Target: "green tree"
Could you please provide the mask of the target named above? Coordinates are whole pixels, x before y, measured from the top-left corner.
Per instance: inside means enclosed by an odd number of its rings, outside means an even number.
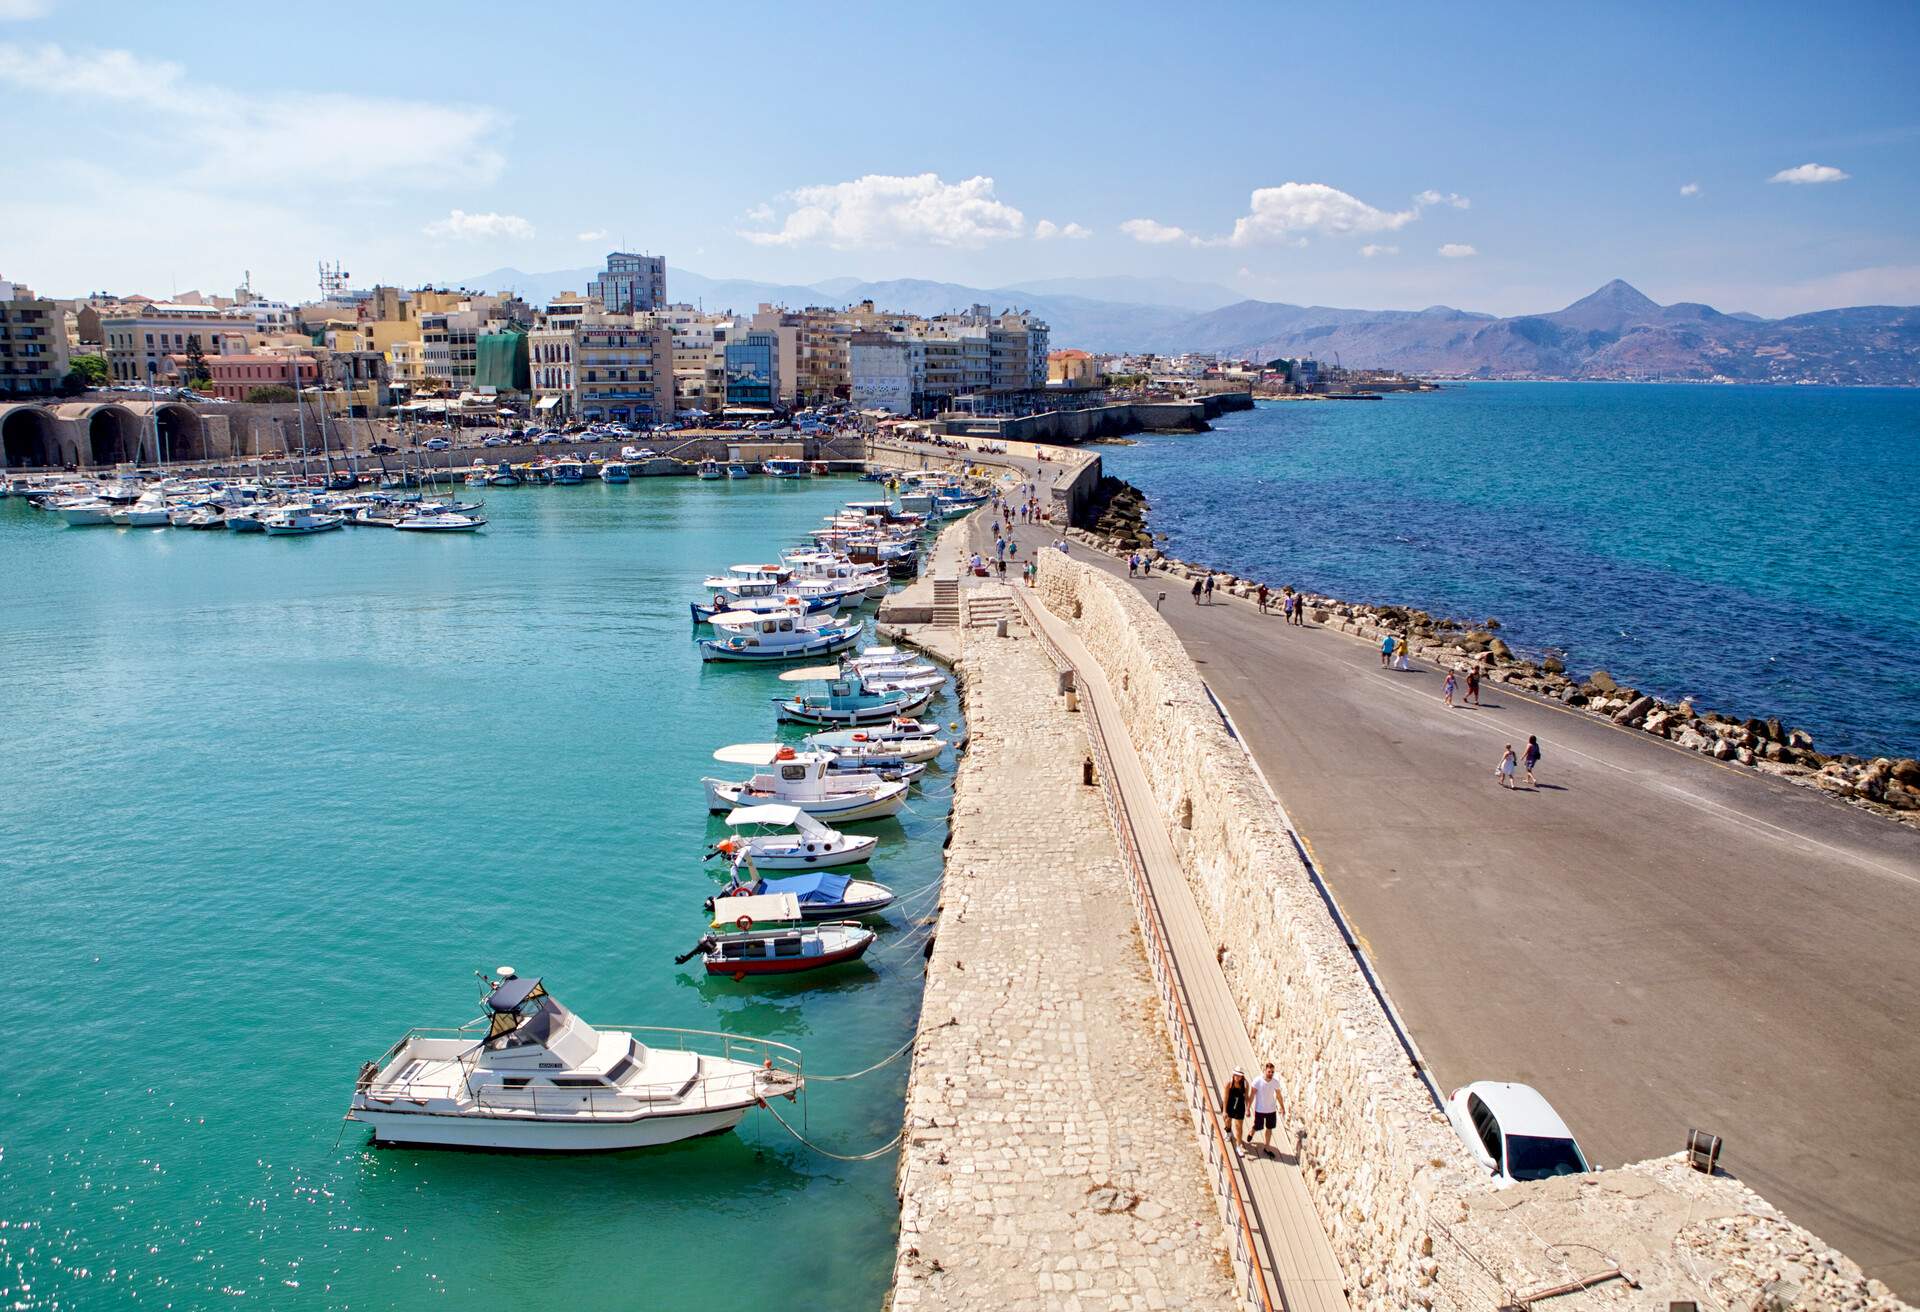
[[[186,343],[187,375],[188,385],[197,388],[203,388],[211,384],[211,376],[206,364],[206,357],[198,334],[189,334]]]
[[[252,388],[245,397],[248,402],[261,404],[294,402],[297,394],[290,388],[280,385],[271,385]]]
[[[73,357],[70,362],[71,372],[80,376],[83,386],[104,386],[108,384],[111,376],[108,363],[103,354],[81,354]]]

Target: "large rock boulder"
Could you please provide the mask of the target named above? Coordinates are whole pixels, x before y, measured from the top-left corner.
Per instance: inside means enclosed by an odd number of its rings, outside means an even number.
[[[1548,674],[1564,674],[1566,667],[1564,662],[1556,656],[1549,655],[1542,660],[1542,669]]]
[[[1614,718],[1616,722],[1624,724],[1636,724],[1647,717],[1655,707],[1654,699],[1650,696],[1643,695],[1634,699],[1616,712]]]
[[[1608,672],[1602,669],[1593,671],[1587,681],[1588,685],[1603,692],[1609,692],[1614,690],[1619,686]]]

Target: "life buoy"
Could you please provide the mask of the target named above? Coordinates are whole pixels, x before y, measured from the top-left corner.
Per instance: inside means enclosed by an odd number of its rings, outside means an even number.
[[[775,761],[787,761],[795,759],[796,754],[792,747],[788,746],[783,746],[776,752]]]
[[[737,929],[743,932],[750,930],[754,922],[751,916],[746,914],[741,914],[734,922]]]
[[[868,735],[863,732],[855,732],[852,736],[853,741],[858,742],[864,742],[868,741]]]

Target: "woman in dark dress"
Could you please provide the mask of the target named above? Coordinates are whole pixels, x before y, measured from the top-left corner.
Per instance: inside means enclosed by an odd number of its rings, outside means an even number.
[[[1244,1120],[1247,1112],[1249,1086],[1243,1071],[1237,1067],[1232,1073],[1222,1093],[1222,1101],[1228,1126],[1228,1131],[1237,1149],[1245,1137]]]

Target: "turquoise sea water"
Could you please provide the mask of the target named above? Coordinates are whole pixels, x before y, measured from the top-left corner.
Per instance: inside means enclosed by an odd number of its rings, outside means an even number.
[[[1404,603],[1461,618],[1499,618],[1518,647],[1565,650],[1576,673],[1604,667],[1623,683],[1741,716],[1774,714],[1811,730],[1822,750],[1920,755],[1920,676],[1912,645],[1920,609],[1920,390],[1535,383],[1454,386],[1434,395],[1390,395],[1379,402],[1273,403],[1221,419],[1209,434],[1152,437],[1103,453],[1108,471],[1143,488],[1171,554],[1268,581],[1356,600]]]
[[[852,1072],[904,1042],[918,1018],[921,962],[897,907],[873,958],[810,984],[715,984],[671,959],[700,936],[709,822],[698,782],[718,745],[774,738],[773,670],[701,665],[686,609],[704,575],[733,562],[768,558],[866,485],[845,479],[713,483],[655,478],[626,486],[489,490],[486,532],[445,538],[365,529],[295,540],[166,530],[70,529],[14,500],[0,502],[0,650],[8,725],[0,792],[0,941],[8,945],[9,1035],[0,1092],[0,1306],[390,1308],[440,1296],[455,1307],[686,1307],[715,1300],[794,1308],[878,1306],[889,1275],[895,1227],[892,1156],[857,1166],[815,1157],[759,1112],[735,1133],[659,1150],[575,1159],[368,1149],[364,1127],[340,1124],[357,1068],[412,1025],[455,1026],[477,1015],[477,970],[505,963],[537,975],[586,1020],[727,1030],[799,1045],[811,1073]],[[810,1138],[845,1153],[878,1146],[899,1130],[904,1061],[857,1082],[819,1085],[805,1099]],[[883,837],[873,875],[908,897],[938,881],[952,761],[948,752],[900,819],[853,827]],[[950,695],[929,713],[955,718]]]

